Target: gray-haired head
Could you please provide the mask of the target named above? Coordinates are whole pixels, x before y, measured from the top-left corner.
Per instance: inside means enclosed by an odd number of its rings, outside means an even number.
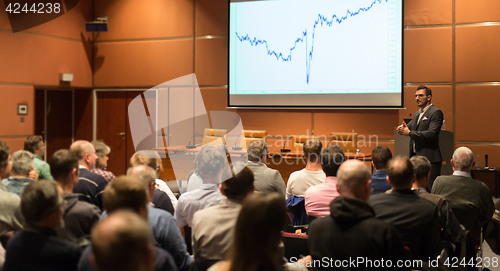
[[[465,147],[458,147],[453,154],[453,157],[454,169],[458,171],[462,171],[469,172],[473,165],[474,161],[474,155],[473,153],[469,148]]]
[[[23,150],[20,150],[15,152],[12,156],[12,171],[13,175],[26,176],[28,176],[33,167],[34,156],[31,152]]]
[[[415,176],[417,181],[425,179],[429,174],[431,170],[431,164],[429,160],[426,157],[422,156],[414,156],[409,160],[412,162]]]
[[[267,155],[268,151],[268,146],[265,140],[259,139],[255,139],[250,142],[247,148],[247,150],[248,160],[254,162],[259,162],[263,156]]]
[[[195,172],[204,182],[209,179],[217,178],[222,169],[225,164],[226,158],[226,154],[223,145],[220,143],[213,143],[208,145],[204,145],[196,157],[194,167],[195,165]]]

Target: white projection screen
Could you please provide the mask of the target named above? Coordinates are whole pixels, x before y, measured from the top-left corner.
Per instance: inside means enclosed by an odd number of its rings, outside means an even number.
[[[403,103],[403,0],[287,0],[241,1],[231,0],[229,4],[229,32],[228,107],[323,108],[403,108]]]

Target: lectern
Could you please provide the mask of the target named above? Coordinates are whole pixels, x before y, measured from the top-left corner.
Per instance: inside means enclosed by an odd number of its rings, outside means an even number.
[[[441,154],[443,161],[441,171],[441,175],[451,175],[453,172],[453,170],[450,163],[455,147],[453,132],[444,130],[441,130],[439,134],[439,143]],[[408,157],[410,145],[409,147],[410,138],[407,136],[398,135],[397,128],[394,128],[394,156],[400,155]]]

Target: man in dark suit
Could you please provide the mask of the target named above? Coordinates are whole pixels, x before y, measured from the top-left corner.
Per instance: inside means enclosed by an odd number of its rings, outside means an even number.
[[[90,171],[94,169],[97,158],[98,160],[94,147],[89,141],[80,140],[75,142],[71,145],[70,150],[75,151],[79,156],[79,169],[80,171],[78,183],[73,190],[74,194],[78,195],[79,200],[86,201],[97,206],[102,210],[103,208],[102,199],[102,195],[108,182],[104,177]]]
[[[431,163],[431,171],[428,186],[428,190],[431,190],[435,179],[440,175],[441,171],[442,158],[439,146],[439,135],[442,125],[444,117],[442,111],[435,107],[431,104],[432,96],[432,90],[424,85],[422,85],[417,88],[415,95],[417,105],[420,109],[415,113],[412,120],[406,125],[405,121],[397,128],[399,134],[411,137],[410,138],[410,157],[417,155],[426,157]]]

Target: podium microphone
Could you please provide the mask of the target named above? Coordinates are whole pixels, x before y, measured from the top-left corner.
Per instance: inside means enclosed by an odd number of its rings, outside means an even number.
[[[241,134],[236,138],[235,143],[235,144],[232,148],[232,150],[240,150],[243,148],[239,146],[241,145],[237,145],[238,140],[241,136],[243,133],[239,133]]]
[[[193,149],[197,147],[196,145],[191,145],[191,139],[192,139],[199,133],[197,132],[192,136],[194,137],[191,137],[187,146],[185,147],[188,149]],[[194,139],[193,142],[194,144]]]
[[[287,143],[289,139],[293,138],[293,136],[290,136],[285,142],[282,149],[280,150],[282,153],[285,152],[291,152],[291,149],[287,149],[285,148],[286,144]]]

